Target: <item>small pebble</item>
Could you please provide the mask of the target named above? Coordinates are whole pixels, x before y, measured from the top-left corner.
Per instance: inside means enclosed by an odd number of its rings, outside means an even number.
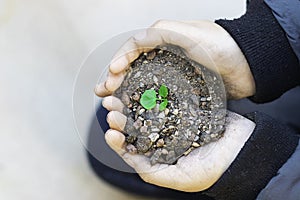
[[[139,78],[141,75],[141,71],[138,71],[134,76],[133,78]]]
[[[155,127],[151,128],[151,132],[159,132],[161,130],[159,129],[158,128],[154,126]]]
[[[157,133],[152,133],[147,137],[152,141],[150,142],[154,142],[159,138],[159,134]]]
[[[130,103],[130,99],[128,95],[127,96],[126,92],[123,92],[122,95],[121,100],[124,104],[125,105],[129,105]]]
[[[159,147],[162,147],[164,144],[164,140],[162,138],[158,140],[156,144],[158,148]]]
[[[200,95],[201,91],[200,93],[200,89],[196,88],[194,88],[194,90],[193,88],[191,92],[196,95]]]
[[[137,130],[143,125],[142,121],[139,119],[137,119],[133,124],[134,128]]]
[[[132,96],[132,98],[133,100],[138,101],[140,99],[140,95],[136,93]]]
[[[169,154],[168,153],[168,150],[164,149],[162,149],[161,153],[165,155]]]
[[[152,144],[151,140],[147,137],[140,137],[142,136],[138,137],[138,138],[136,142],[136,147],[138,152],[142,152],[143,153],[147,152],[150,148]]]
[[[179,110],[178,109],[174,109],[173,112],[174,115],[178,115]]]
[[[148,131],[148,127],[146,126],[142,126],[140,129],[141,134],[142,133],[146,133]]]
[[[182,154],[185,156],[187,156],[192,150],[192,148],[190,148]]]
[[[137,153],[137,149],[134,145],[130,144],[129,143],[126,147],[127,152],[131,153],[132,154],[136,154]]]
[[[207,101],[207,98],[206,97],[202,97],[201,96],[200,101]]]
[[[155,76],[153,76],[153,80],[155,84],[158,84],[158,78]]]
[[[130,135],[126,137],[126,142],[131,143],[131,144],[135,142],[136,138],[136,136],[132,135]]]
[[[195,67],[194,70],[196,74],[200,75],[201,73],[201,69],[199,67]]]
[[[196,148],[201,146],[199,145],[201,144],[196,143],[198,142],[194,142],[193,141],[192,146]]]
[[[144,83],[140,82],[139,86],[140,88],[144,88],[145,87]]]
[[[146,120],[145,123],[146,126],[151,126],[152,125],[152,121],[150,120]]]
[[[164,110],[165,115],[168,115],[170,110],[167,108]]]
[[[140,109],[138,113],[140,115],[145,112],[145,109]]]
[[[156,105],[153,110],[154,113],[158,113],[159,111],[159,104],[156,104]]]
[[[177,91],[178,89],[179,88],[175,85],[172,86],[173,91]]]
[[[165,117],[165,113],[163,112],[159,113],[159,115],[157,117],[162,119],[163,118]]]
[[[151,60],[156,56],[156,52],[154,51],[150,51],[152,52],[148,52],[146,56],[146,59]]]

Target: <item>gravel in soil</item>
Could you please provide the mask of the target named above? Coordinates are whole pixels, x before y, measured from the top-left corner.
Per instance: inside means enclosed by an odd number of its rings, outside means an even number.
[[[127,152],[143,154],[148,157],[153,165],[157,163],[174,164],[181,156],[185,156],[193,150],[206,144],[217,140],[222,137],[225,129],[225,118],[226,114],[225,103],[225,95],[221,79],[216,74],[199,64],[187,58],[180,48],[172,46],[164,46],[143,54],[133,62],[127,71],[127,74],[121,86],[113,95],[121,99],[125,106],[123,111],[127,118],[127,122],[124,131],[126,136],[127,146]],[[161,111],[159,109],[159,100],[153,109],[148,110],[142,107],[140,103],[140,99],[145,90],[154,89],[158,96],[158,90],[163,83],[167,87],[169,92],[167,97],[168,101],[166,109]]]

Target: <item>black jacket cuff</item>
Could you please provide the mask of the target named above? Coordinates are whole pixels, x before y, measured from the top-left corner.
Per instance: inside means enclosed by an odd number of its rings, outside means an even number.
[[[275,120],[268,116],[259,112],[255,112],[247,115],[248,118],[256,123],[256,126],[252,134],[232,164],[217,182],[210,188],[203,193],[214,198],[220,200],[226,199],[235,200],[243,199],[244,200],[252,200],[256,198],[259,193],[277,173],[282,166],[290,157],[294,152],[298,144],[299,137],[295,131],[287,126],[279,123]]]
[[[250,99],[258,103],[268,102],[273,100],[281,95],[286,91],[300,84],[300,68],[298,60],[289,43],[284,31],[279,24],[273,14],[271,9],[261,0],[252,0],[248,6],[246,14],[237,19],[231,20],[216,20],[215,22],[221,26],[232,36],[239,46],[247,60],[254,78],[256,86],[256,93]]]

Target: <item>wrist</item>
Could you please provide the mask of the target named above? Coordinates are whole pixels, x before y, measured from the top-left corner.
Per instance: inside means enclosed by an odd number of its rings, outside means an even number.
[[[216,20],[216,23],[223,27],[234,39],[242,51],[246,58],[255,81],[255,90],[254,95],[250,98],[254,101],[261,103],[271,101],[283,94],[283,93],[299,84],[300,69],[297,58],[293,51],[283,30],[273,15],[272,10],[262,1],[250,1],[246,14],[237,19],[231,20]]]
[[[214,59],[216,62],[217,67],[223,79],[225,86],[227,94],[227,99],[239,99],[247,97],[254,95],[255,91],[255,82],[251,71],[248,63],[243,53],[237,43],[225,29],[219,25],[215,23],[215,26],[219,29],[220,35],[223,35],[222,40],[218,41],[220,42],[222,47],[219,52]]]

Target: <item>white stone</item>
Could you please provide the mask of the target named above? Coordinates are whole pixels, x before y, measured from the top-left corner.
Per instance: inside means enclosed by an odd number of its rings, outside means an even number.
[[[152,141],[150,142],[154,142],[159,138],[159,134],[157,133],[152,133],[147,137]]]

